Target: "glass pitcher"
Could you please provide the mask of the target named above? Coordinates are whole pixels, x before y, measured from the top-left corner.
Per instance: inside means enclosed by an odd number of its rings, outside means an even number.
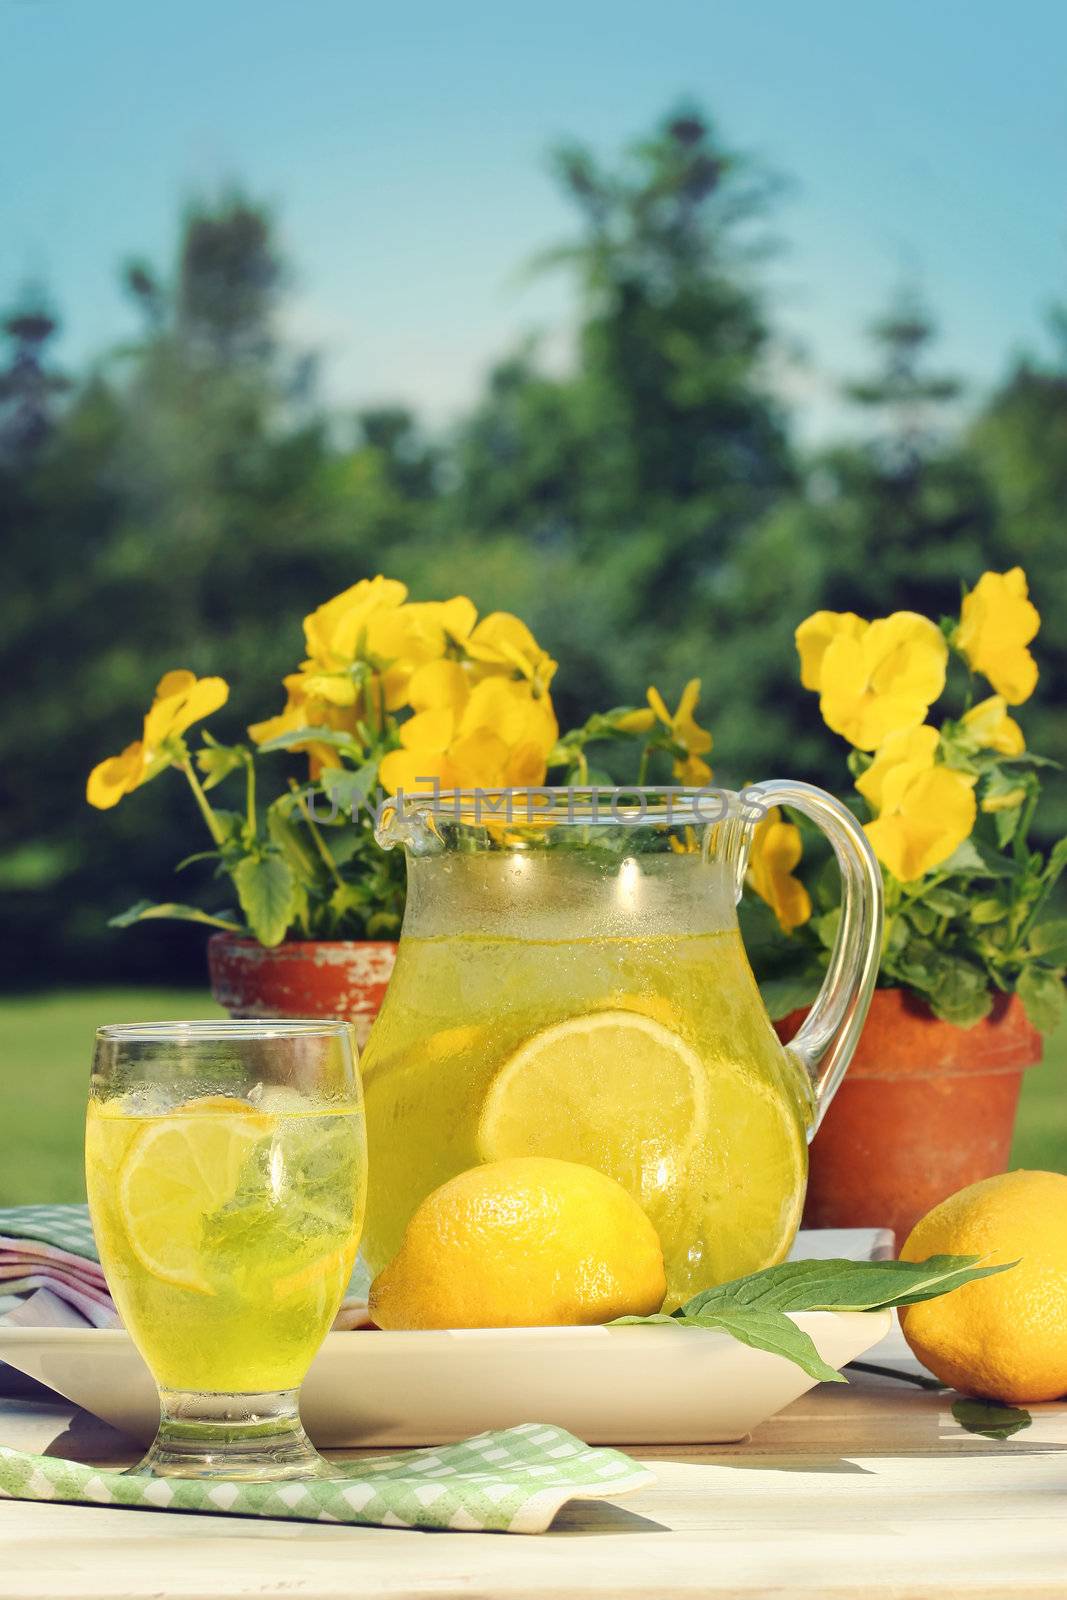
[[[880,872],[860,825],[833,797],[807,784],[775,781],[743,790],[520,790],[400,797],[380,811],[376,837],[385,848],[406,847],[409,893],[396,966],[363,1059],[371,1173],[363,1252],[375,1272],[393,1258],[414,1207],[437,1185],[477,1163],[518,1155],[548,1155],[589,1164],[615,1177],[638,1199],[660,1234],[666,1260],[669,1310],[701,1289],[783,1260],[799,1226],[806,1182],[808,1142],[845,1071],[863,1023],[877,973],[882,917]],[[842,915],[823,989],[797,1037],[783,1048],[765,1011],[740,937],[736,914],[754,829],[769,808],[783,803],[805,814],[825,830],[843,879]]]

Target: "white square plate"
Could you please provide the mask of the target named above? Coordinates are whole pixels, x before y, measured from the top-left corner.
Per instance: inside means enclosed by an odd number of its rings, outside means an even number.
[[[554,1422],[590,1443],[633,1444],[736,1442],[813,1386],[813,1380],[785,1358],[747,1347],[720,1331],[629,1326],[402,1332],[361,1331],[331,1332],[315,1359],[302,1389],[302,1414],[312,1441],[324,1448],[437,1444],[524,1422]],[[155,1387],[141,1358],[125,1330],[7,1327],[0,1324],[0,1359],[145,1444],[152,1438],[159,1418]],[[810,1312],[794,1314],[828,1364],[839,1369],[878,1343],[891,1329],[891,1314]],[[799,1235],[794,1257],[846,1255],[856,1259],[877,1258],[891,1252],[891,1237],[874,1230]]]

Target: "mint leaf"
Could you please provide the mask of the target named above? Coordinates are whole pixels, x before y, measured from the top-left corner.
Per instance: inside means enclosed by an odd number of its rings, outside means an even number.
[[[823,1361],[809,1335],[784,1313],[773,1309],[764,1310],[739,1307],[734,1309],[711,1310],[691,1317],[684,1311],[670,1315],[660,1313],[647,1317],[631,1316],[615,1319],[609,1326],[648,1324],[670,1325],[723,1331],[744,1344],[790,1359],[816,1381],[847,1382],[838,1371]]]
[[[790,1261],[700,1293],[673,1314],[620,1318],[610,1325],[659,1324],[722,1330],[748,1346],[786,1357],[818,1381],[848,1381],[822,1360],[810,1336],[793,1322],[789,1314],[802,1311],[872,1311],[916,1303],[951,1291],[967,1282],[1010,1269],[1017,1263],[979,1267],[979,1257],[941,1255],[916,1263],[897,1261],[860,1262],[844,1259]]]
[[[1004,1440],[1032,1424],[1031,1414],[1026,1410],[998,1402],[965,1398],[955,1402],[951,1408],[953,1416],[960,1426],[970,1433],[993,1439]]]
[[[705,1291],[692,1298],[676,1315],[691,1320],[708,1312],[730,1309],[864,1311],[907,1305],[938,1296],[975,1279],[1007,1270],[1016,1263],[979,1267],[979,1257],[941,1255],[916,1263],[900,1261],[859,1262],[845,1259],[808,1260],[785,1263]]]

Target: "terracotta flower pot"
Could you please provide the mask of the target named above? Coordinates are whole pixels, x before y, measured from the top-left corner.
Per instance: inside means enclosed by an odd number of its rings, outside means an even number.
[[[809,1227],[892,1227],[901,1246],[917,1220],[939,1201],[980,1179],[1006,1170],[1023,1070],[1041,1061],[1042,1041],[1016,996],[997,995],[991,1014],[968,1030],[936,1019],[927,1006],[902,989],[877,989],[856,1053],[813,1142],[804,1221]],[[793,1038],[806,1012],[795,1011],[775,1025],[783,1042]]]
[[[397,944],[393,941],[291,941],[268,949],[253,940],[220,931],[208,939],[208,960],[213,998],[235,1017],[333,1017],[352,1021],[361,1050],[382,1003],[396,957]]]

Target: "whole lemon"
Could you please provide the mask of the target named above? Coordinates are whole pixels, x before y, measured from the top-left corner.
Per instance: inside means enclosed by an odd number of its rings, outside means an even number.
[[[646,1315],[658,1311],[666,1293],[663,1257],[657,1233],[639,1205],[617,1182],[588,1166],[547,1157],[515,1157],[479,1165],[446,1182],[424,1200],[411,1217],[395,1259],[375,1278],[370,1291],[369,1315],[382,1329],[408,1329],[595,1324],[626,1314]]]
[[[983,1180],[963,1189],[934,1208],[916,1225],[900,1253],[903,1260],[918,1261],[935,1254],[979,1255],[983,1265],[1019,1261],[1013,1269],[968,1284],[942,1297],[903,1308],[899,1314],[904,1335],[915,1356],[943,1382],[966,1393],[1002,1401],[1024,1403],[1055,1399],[1067,1392],[1067,1175],[1022,1169]]]

